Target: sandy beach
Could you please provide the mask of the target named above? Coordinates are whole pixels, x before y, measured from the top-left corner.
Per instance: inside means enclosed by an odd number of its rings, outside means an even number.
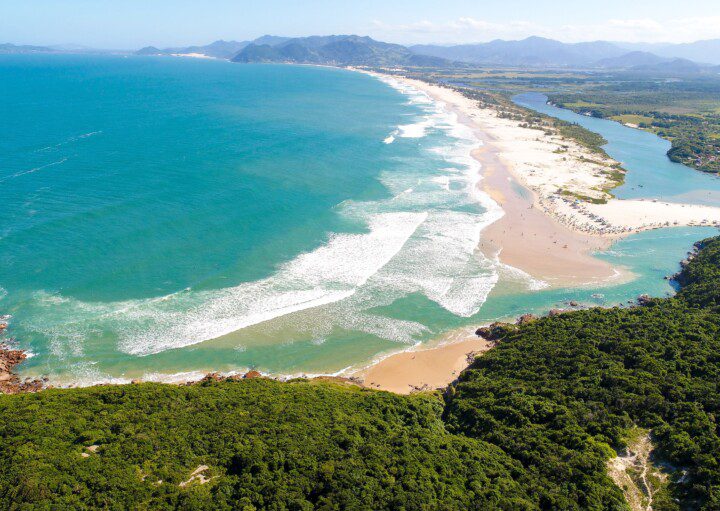
[[[591,252],[608,248],[613,239],[595,236],[571,230],[535,206],[536,199],[533,192],[523,187],[511,173],[488,138],[484,136],[484,145],[472,154],[483,164],[483,180],[480,186],[505,210],[505,215],[484,230],[479,248],[489,257],[498,257],[506,264],[519,268],[537,278],[556,286],[603,284],[620,279],[623,275],[610,264],[592,256]]]
[[[352,375],[360,379],[365,387],[402,394],[439,389],[445,387],[457,378],[461,371],[467,367],[474,357],[492,348],[492,343],[476,336],[473,329],[463,329],[449,333],[443,337],[438,346],[401,352],[390,356]]]
[[[708,206],[640,200],[621,200],[612,198],[605,190],[613,185],[610,173],[618,162],[603,157],[572,141],[555,134],[521,126],[519,121],[499,117],[494,109],[480,107],[479,103],[453,89],[406,78],[393,76],[384,78],[397,80],[424,92],[458,116],[458,121],[472,128],[483,145],[472,155],[482,163],[483,179],[479,185],[505,210],[505,216],[484,231],[482,250],[486,253],[498,253],[502,262],[518,267],[533,276],[557,285],[598,284],[623,277],[609,265],[592,257],[591,253],[608,247],[612,241],[634,232],[671,226],[720,225],[720,208]],[[573,196],[582,196],[606,201],[602,204],[578,200]]]
[[[458,117],[458,121],[471,128],[483,144],[471,154],[481,163],[483,177],[479,186],[503,208],[504,216],[484,230],[479,249],[488,257],[498,257],[501,262],[520,269],[552,286],[603,285],[620,282],[633,276],[593,256],[593,252],[609,248],[613,241],[631,233],[668,226],[720,225],[720,208],[696,205],[664,203],[647,200],[616,200],[604,190],[612,186],[610,174],[618,162],[600,156],[574,142],[555,135],[520,126],[518,121],[498,117],[494,110],[480,107],[477,102],[452,89],[401,77],[380,75],[384,80],[397,80],[424,92]],[[453,381],[475,356],[489,349],[490,344],[467,331],[464,338],[446,338],[436,347],[392,355],[355,374],[368,387],[402,393],[439,388]],[[601,204],[578,200],[559,191],[607,201]]]

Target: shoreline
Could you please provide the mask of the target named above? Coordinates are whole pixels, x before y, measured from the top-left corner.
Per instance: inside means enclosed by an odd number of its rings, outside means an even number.
[[[355,380],[363,387],[377,390],[381,390],[403,395],[416,392],[431,391],[444,388],[457,379],[460,373],[471,364],[474,358],[494,347],[495,343],[487,340],[476,334],[476,327],[466,327],[447,332],[437,340],[422,344],[418,344],[409,349],[381,356],[362,368],[349,373],[351,379]]]
[[[615,241],[634,233],[672,226],[720,226],[720,207],[664,202],[651,199],[614,199],[606,190],[613,182],[609,174],[619,162],[599,156],[576,142],[523,125],[521,121],[506,118],[456,89],[401,76],[357,70],[379,78],[394,80],[421,91],[456,114],[459,122],[470,128],[483,145],[472,154],[483,165],[481,188],[501,205],[506,215],[485,229],[484,234],[497,234],[492,239],[503,237],[505,247],[498,241],[485,249],[498,252],[502,261],[525,271],[534,277],[571,285],[596,284],[625,277],[616,272],[608,273],[608,265],[592,257],[592,252],[606,249]],[[510,233],[508,228],[531,224],[532,239],[521,232],[522,243],[518,247],[517,233]],[[556,266],[542,260],[536,265],[537,256],[548,257],[552,252],[552,258],[564,255]],[[535,249],[543,246],[541,232],[557,240],[554,247],[545,242],[542,253]],[[556,248],[566,246],[571,257]],[[593,202],[583,200],[578,197],[592,197]],[[568,274],[569,264],[577,270]],[[536,257],[529,257],[527,252],[534,252]],[[559,272],[553,276],[553,265]]]
[[[577,285],[604,282],[618,277],[611,266],[584,253],[593,250],[607,247],[611,241],[602,238],[589,248],[585,239],[576,235],[554,221],[539,209],[532,209],[533,197],[529,189],[530,196],[524,196],[512,186],[510,171],[502,160],[488,133],[478,127],[461,111],[448,102],[430,95],[431,99],[444,109],[456,115],[458,123],[470,128],[480,144],[468,153],[482,165],[478,188],[488,194],[505,212],[504,216],[485,228],[478,248],[490,258],[518,268],[532,276],[540,278],[554,285]],[[481,353],[491,348],[493,344],[475,335],[475,329],[482,324],[447,332],[432,340],[395,352],[380,355],[363,367],[351,367],[334,373],[313,375],[304,374],[284,375],[266,375],[282,380],[297,377],[351,379],[365,387],[402,393],[446,387],[472,361],[471,355]],[[157,374],[142,381],[160,381],[179,384],[202,380],[213,372],[196,371],[191,373]],[[573,250],[567,250],[568,257],[537,257],[549,251],[559,251],[558,240],[573,243]],[[533,244],[538,250],[527,252],[527,242],[520,226],[527,225],[528,219],[538,225],[533,225]],[[112,378],[111,384],[132,383],[131,378]],[[238,377],[245,371],[236,371],[223,376]],[[571,275],[564,270],[569,267],[574,268]],[[507,239],[513,239],[516,243],[511,247]],[[494,242],[495,231],[501,244]],[[78,383],[67,382],[68,387]],[[537,237],[538,232],[546,234]]]
[[[628,228],[621,232],[597,232],[579,227],[572,220],[565,222],[561,215],[553,213],[543,201],[556,200],[543,194],[543,189],[533,185],[522,172],[517,171],[518,154],[510,154],[514,149],[501,145],[507,126],[495,132],[487,125],[497,118],[479,108],[475,101],[454,90],[392,75],[382,75],[361,70],[351,70],[399,81],[425,93],[433,100],[457,116],[457,122],[471,129],[482,145],[473,149],[470,155],[481,163],[481,176],[478,187],[498,203],[505,213],[501,218],[484,228],[478,249],[488,257],[518,269],[555,287],[570,286],[605,285],[630,279],[632,275],[592,256],[593,252],[606,249],[616,240],[628,234],[650,228],[641,222],[636,228]],[[377,358],[361,369],[349,368],[330,374],[262,375],[284,380],[301,377],[350,381],[366,387],[400,393],[434,389],[448,385],[472,361],[470,357],[488,350],[494,344],[474,334],[474,327],[452,331],[430,341]],[[197,371],[192,373],[162,374],[142,380],[181,384],[193,383],[209,377],[221,377],[219,373]],[[568,218],[575,219],[595,213],[593,207],[602,205],[587,204],[587,213],[568,206]],[[137,380],[113,377],[113,381],[88,383],[90,385],[132,383]],[[221,375],[230,378],[240,378],[245,371],[240,370]],[[538,130],[516,127],[528,131],[536,138]],[[551,147],[546,143],[539,148],[548,152]],[[594,183],[597,175],[593,174],[588,181]],[[668,209],[662,202],[655,208]],[[649,203],[644,201],[628,201],[642,203],[643,208]],[[69,382],[68,387],[77,386]]]
[[[632,276],[593,256],[593,252],[606,250],[620,235],[595,235],[572,229],[560,222],[540,206],[542,198],[515,170],[512,160],[508,161],[508,152],[500,146],[500,135],[489,126],[486,118],[497,119],[491,111],[478,109],[475,101],[454,90],[407,78],[370,72],[370,76],[395,80],[422,92],[455,116],[458,122],[471,130],[481,144],[469,154],[482,165],[478,187],[500,206],[504,213],[502,217],[485,227],[478,247],[483,254],[491,259],[496,259],[554,287],[594,285],[604,285],[629,280]],[[532,137],[537,137],[537,130],[517,128],[531,132]],[[540,146],[541,150],[552,152],[550,146]]]

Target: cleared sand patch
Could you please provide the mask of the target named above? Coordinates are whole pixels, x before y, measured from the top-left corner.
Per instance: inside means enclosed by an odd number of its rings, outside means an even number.
[[[652,462],[651,457],[653,449],[651,438],[647,430],[637,429],[632,432],[632,437],[625,452],[607,462],[608,474],[617,486],[621,488],[630,507],[634,511],[652,511],[657,494],[663,490],[668,481],[668,475]]]
[[[206,483],[215,478],[213,477],[208,477],[203,473],[209,470],[209,467],[206,465],[200,465],[192,472],[188,480],[179,483],[179,487],[183,488],[189,485],[194,482],[201,485]]]

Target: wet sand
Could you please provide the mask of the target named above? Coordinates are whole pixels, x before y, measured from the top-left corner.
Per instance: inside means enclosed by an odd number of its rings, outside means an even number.
[[[611,238],[588,235],[570,230],[539,209],[535,207],[533,193],[518,182],[500,158],[497,151],[485,134],[479,134],[485,144],[473,152],[473,156],[482,163],[484,178],[480,184],[484,191],[500,204],[505,212],[504,216],[484,230],[479,249],[488,257],[498,256],[501,262],[521,269],[536,278],[543,280],[552,286],[558,286],[599,284],[619,281],[623,274],[610,264],[591,255],[595,251],[607,249],[612,242]]]
[[[466,368],[474,357],[486,351],[492,347],[491,343],[475,336],[473,332],[465,330],[462,334],[463,340],[446,340],[447,344],[443,344],[437,347],[413,351],[408,351],[392,355],[369,367],[353,375],[363,381],[364,386],[379,390],[384,390],[400,394],[407,394],[418,391],[427,391],[445,387],[456,379],[462,370]]]

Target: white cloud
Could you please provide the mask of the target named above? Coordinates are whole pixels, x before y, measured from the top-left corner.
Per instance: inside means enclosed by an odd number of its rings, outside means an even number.
[[[461,17],[450,21],[434,22],[423,20],[406,24],[388,24],[381,21],[374,21],[367,31],[372,35],[380,39],[405,43],[436,43],[443,44],[481,42],[499,38],[504,39],[518,39],[534,35],[552,38],[567,42],[602,40],[634,42],[690,42],[703,39],[720,38],[720,16],[681,18],[664,21],[660,21],[648,18],[638,19],[612,19],[599,21],[594,24],[583,24],[556,26],[545,26],[530,21],[518,20],[499,23],[470,17]]]

